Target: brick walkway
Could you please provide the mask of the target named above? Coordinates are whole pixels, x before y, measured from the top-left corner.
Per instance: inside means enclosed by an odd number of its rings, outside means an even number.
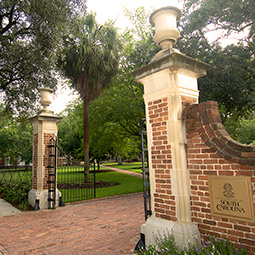
[[[67,254],[106,255],[111,255],[132,254],[140,234],[140,228],[144,221],[143,204],[143,194],[139,193],[104,199],[99,199],[73,204],[68,204],[67,206],[58,208],[55,210],[44,210],[29,212],[25,212],[9,216],[0,217],[0,254],[8,255],[23,254],[38,254],[42,255],[51,254],[59,254],[63,255]]]

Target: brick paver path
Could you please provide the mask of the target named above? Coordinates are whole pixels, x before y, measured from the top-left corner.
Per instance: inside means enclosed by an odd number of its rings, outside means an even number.
[[[140,234],[140,228],[144,221],[143,206],[143,195],[139,193],[104,199],[98,199],[69,205],[52,210],[42,210],[30,212],[25,212],[9,216],[0,217],[0,254],[8,255],[23,254],[38,254],[42,255],[47,254],[59,254],[63,255],[68,254],[76,255],[74,254],[98,255],[105,254],[109,255],[132,254]]]

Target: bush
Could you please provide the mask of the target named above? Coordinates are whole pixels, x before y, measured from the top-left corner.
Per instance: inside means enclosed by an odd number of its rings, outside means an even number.
[[[163,238],[159,237],[154,239],[156,240],[156,245],[150,245],[147,250],[140,250],[140,255],[167,255],[172,254],[195,255],[199,254],[206,255],[222,254],[227,255],[227,254],[236,255],[243,255],[248,254],[244,248],[237,249],[239,248],[234,247],[232,243],[227,239],[218,239],[213,237],[207,236],[206,240],[202,240],[201,244],[197,242],[195,245],[188,242],[188,247],[183,248],[177,245],[174,239],[173,235],[167,235]]]
[[[0,193],[1,197],[16,207],[21,210],[26,210],[29,208],[28,199],[28,193],[31,188],[29,184],[25,183],[13,184],[9,184],[11,183],[5,184],[5,183],[0,186]]]

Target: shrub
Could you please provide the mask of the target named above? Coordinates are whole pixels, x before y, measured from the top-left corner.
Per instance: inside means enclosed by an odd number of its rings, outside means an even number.
[[[14,184],[8,183],[5,184],[5,183],[0,186],[0,193],[2,198],[9,202],[16,207],[21,210],[27,210],[29,206],[28,201],[28,193],[31,188],[29,184],[25,183]]]
[[[228,239],[218,239],[214,237],[208,236],[207,235],[206,240],[202,240],[201,245],[198,241],[196,244],[191,244],[189,241],[187,247],[181,247],[177,245],[174,239],[173,235],[165,235],[163,238],[159,237],[155,237],[156,245],[150,245],[147,250],[140,250],[140,255],[170,255],[168,254],[195,255],[199,254],[206,255],[214,255],[218,254],[225,255],[229,254],[234,255],[246,255],[247,253],[244,248],[237,249]]]

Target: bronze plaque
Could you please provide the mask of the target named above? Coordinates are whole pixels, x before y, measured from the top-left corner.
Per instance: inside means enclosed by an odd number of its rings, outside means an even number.
[[[212,215],[244,221],[254,222],[254,208],[253,204],[252,197],[251,181],[249,177],[244,177],[214,176],[208,176],[209,189],[209,193],[211,205],[211,211]]]

